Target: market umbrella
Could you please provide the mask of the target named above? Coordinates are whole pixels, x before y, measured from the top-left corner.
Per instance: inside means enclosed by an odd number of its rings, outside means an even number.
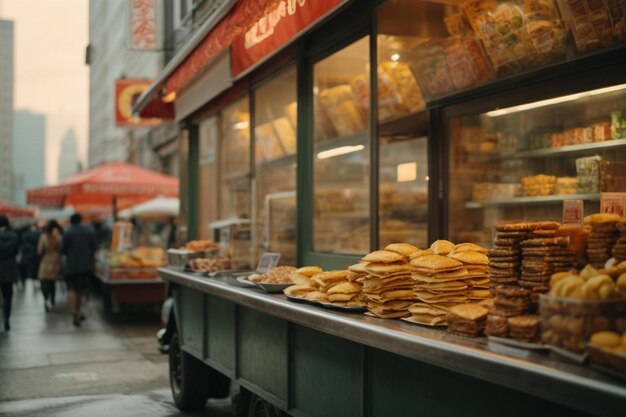
[[[35,188],[27,191],[27,200],[29,204],[47,207],[64,207],[71,204],[78,211],[87,211],[108,206],[115,212],[119,208],[125,208],[160,195],[174,197],[178,196],[178,178],[122,162],[109,162],[84,172],[79,173],[53,186]]]
[[[118,213],[119,217],[125,218],[136,217],[165,216],[177,216],[179,212],[180,203],[178,198],[159,196],[155,198],[125,209]]]
[[[34,218],[35,214],[35,211],[31,209],[15,205],[4,200],[0,200],[0,214],[5,215],[10,218]]]

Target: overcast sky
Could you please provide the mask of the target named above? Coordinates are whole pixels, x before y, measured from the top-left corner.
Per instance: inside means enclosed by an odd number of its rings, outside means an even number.
[[[85,49],[88,43],[88,0],[0,0],[0,18],[14,20],[15,54],[15,73],[14,106],[16,110],[28,110],[46,115],[46,134],[47,138],[46,175],[48,183],[55,183],[57,179],[58,153],[61,139],[70,128],[74,128],[78,137],[80,158],[85,162],[88,133],[88,68],[85,64]]]

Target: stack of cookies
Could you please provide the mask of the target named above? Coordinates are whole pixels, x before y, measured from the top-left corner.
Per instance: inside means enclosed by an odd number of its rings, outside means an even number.
[[[521,274],[518,284],[522,287],[528,289],[531,293],[531,301],[538,304],[539,294],[546,293],[550,290],[550,281],[551,275],[557,272],[568,271],[574,266],[576,256],[574,252],[569,249],[569,245],[568,238],[560,236],[556,237],[548,237],[548,234],[543,235],[537,233],[542,232],[556,232],[556,229],[538,230],[532,232],[532,237],[522,242],[522,255]]]
[[[502,286],[495,288],[496,295],[494,299],[494,308],[492,312],[494,315],[504,317],[512,317],[522,315],[528,312],[530,304],[530,292],[524,288],[512,286]]]
[[[488,252],[489,264],[489,274],[492,294],[495,294],[495,288],[502,285],[516,285],[520,275],[520,242],[526,238],[532,227],[529,223],[509,223],[507,224],[500,224],[495,226],[496,234],[494,242],[494,247]]]
[[[535,343],[539,341],[540,337],[540,317],[537,315],[520,315],[522,316],[509,317],[507,321],[510,337],[519,341],[529,343]]]
[[[490,312],[486,322],[485,333],[489,336],[504,337],[508,337],[509,332],[508,323],[508,318],[504,316],[500,315],[494,314]]]
[[[585,223],[591,225],[591,231],[588,238],[587,245],[587,256],[590,264],[596,268],[603,268],[606,262],[612,255],[612,249],[619,237],[619,232],[616,226],[621,217],[616,214],[607,214],[602,213],[595,214],[585,217]]]
[[[454,334],[470,337],[477,337],[483,334],[488,313],[488,310],[484,307],[478,304],[460,304],[450,308],[449,313],[447,316],[448,327],[448,331]]]
[[[613,247],[612,252],[613,257],[617,260],[618,263],[626,260],[626,217],[622,217],[616,225],[616,227],[620,234],[617,241]]]
[[[347,281],[347,276],[350,271],[348,270],[335,270],[331,271],[327,271],[316,274],[311,277],[312,284],[316,290],[306,294],[305,298],[310,301],[314,301],[322,303],[329,303],[330,301],[328,291],[335,286]]]
[[[413,268],[412,277],[415,282],[415,295],[418,302],[411,306],[412,320],[420,324],[439,325],[446,325],[445,317],[449,308],[460,303],[466,303],[468,299],[468,284],[464,281],[469,278],[468,270],[464,267],[462,262],[443,255],[432,254],[416,257],[410,261]]]
[[[409,315],[408,308],[414,301],[413,282],[411,275],[411,267],[408,261],[410,254],[419,250],[413,246],[406,244],[392,244],[383,250],[375,251],[364,257],[361,261],[363,264],[362,269],[367,273],[355,280],[363,285],[362,291],[367,302],[368,312],[364,313],[375,317],[386,318],[401,318]],[[357,272],[354,265],[352,272]]]

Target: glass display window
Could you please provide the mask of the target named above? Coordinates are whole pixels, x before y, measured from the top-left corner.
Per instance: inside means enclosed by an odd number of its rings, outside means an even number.
[[[251,187],[250,182],[250,123],[249,100],[247,97],[222,110],[221,117],[222,134],[219,145],[221,158],[220,168],[219,219],[241,218],[250,219]]]
[[[256,183],[254,242],[257,259],[264,252],[281,252],[281,264],[295,265],[296,261],[296,174],[297,88],[296,70],[289,71],[254,91],[255,103],[254,125],[255,169],[255,185]]]
[[[219,116],[214,116],[202,121],[199,125],[199,153],[198,166],[199,183],[198,198],[199,203],[198,220],[198,237],[202,239],[212,239],[212,235],[208,224],[218,219],[218,199],[217,192],[218,188],[217,177],[217,146],[219,135]]]
[[[410,69],[427,101],[483,84],[501,78],[562,62],[593,51],[626,43],[626,6],[622,0],[481,0],[451,1],[395,0],[384,3],[378,10],[380,56],[379,67],[379,113],[382,120],[390,113],[405,109],[408,102],[417,107],[417,95],[413,87],[398,83],[397,79],[409,80],[404,65]],[[387,71],[390,62],[398,62],[399,76]],[[394,84],[403,86],[396,95],[392,94]]]
[[[486,245],[490,242],[493,225],[500,221],[525,219],[562,221],[563,200],[583,200],[586,214],[599,212],[602,192],[626,192],[626,84],[502,108],[494,108],[488,111],[450,118],[448,128],[450,138],[449,231],[451,240],[480,242]]]
[[[368,71],[369,55],[369,37],[365,37],[313,65],[313,139],[313,251],[320,252],[350,254],[360,254],[368,252],[370,248],[369,211],[370,207],[369,118],[370,85]]]

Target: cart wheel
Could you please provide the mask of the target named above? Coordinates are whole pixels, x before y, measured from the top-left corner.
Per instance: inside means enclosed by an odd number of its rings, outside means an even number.
[[[282,412],[259,396],[252,394],[248,413],[248,417],[278,417],[282,415]]]
[[[169,357],[169,361],[170,385],[175,404],[181,411],[191,411],[203,409],[209,396],[209,391],[208,376],[206,370],[207,366],[186,352],[182,351],[177,331],[175,331],[172,336],[170,344]]]

